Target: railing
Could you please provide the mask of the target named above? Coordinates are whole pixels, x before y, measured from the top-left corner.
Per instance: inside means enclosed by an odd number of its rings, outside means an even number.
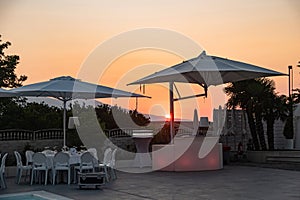
[[[18,129],[8,129],[6,130],[0,130],[0,141],[5,141],[24,140],[37,140],[56,139],[63,139],[63,131],[60,129],[47,129],[34,131]]]
[[[0,130],[0,141],[17,140],[33,140],[34,136],[33,131],[18,129],[10,129],[6,130]]]
[[[133,130],[137,130],[136,129],[128,128],[121,128],[123,129],[118,128],[116,129],[106,130],[104,131],[106,135],[108,138],[111,137],[117,138],[122,137],[131,137],[132,135]],[[192,134],[193,130],[188,128],[180,128],[175,130],[176,134]],[[161,131],[161,129],[153,129],[153,131],[154,135]],[[165,131],[167,131],[166,129]]]
[[[6,130],[0,130],[0,141],[22,140],[37,140],[58,139],[63,139],[63,131],[60,129],[46,129],[34,131],[29,130],[15,129],[8,129]],[[123,129],[117,128],[119,129],[113,129],[104,131],[107,137],[112,137],[116,138],[125,137],[131,137],[134,129],[132,128],[121,128]],[[179,134],[186,133],[191,133],[191,129],[176,129],[176,133]],[[162,130],[158,129],[154,129],[153,132],[155,134]]]
[[[42,130],[34,131],[34,139],[37,140],[55,139],[63,139],[63,131],[60,129],[44,129]]]
[[[104,131],[106,135],[108,138],[113,137],[117,138],[120,137],[131,137],[132,135],[132,130],[134,129],[130,128],[123,128],[121,129],[120,128],[116,129],[106,130]]]
[[[193,133],[193,129],[187,128],[179,128],[181,129],[177,129],[175,130],[176,134],[192,134]]]

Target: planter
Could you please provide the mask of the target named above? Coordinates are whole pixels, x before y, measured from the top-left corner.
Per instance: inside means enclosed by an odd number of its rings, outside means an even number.
[[[276,150],[272,151],[247,151],[247,158],[250,162],[257,163],[265,163],[269,161],[274,161],[274,157],[276,160],[277,161],[286,161],[286,159],[292,160],[292,162],[299,162],[298,160],[300,157],[300,151],[292,150]],[[296,160],[298,161],[295,161]]]
[[[230,162],[230,151],[232,149],[228,146],[223,146],[223,164],[229,164]]]

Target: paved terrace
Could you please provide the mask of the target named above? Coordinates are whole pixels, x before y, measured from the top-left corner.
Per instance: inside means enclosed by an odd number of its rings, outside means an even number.
[[[59,185],[35,185],[31,186],[26,183],[20,185],[16,185],[13,178],[8,178],[8,188],[4,190],[0,190],[0,194],[23,192],[42,190],[58,194],[67,197],[80,200],[97,199],[110,199],[108,200],[127,199],[133,200],[142,199],[168,200],[175,199],[214,199],[218,200],[235,199],[260,199],[265,200],[269,199],[276,200],[300,199],[300,171],[244,166],[225,166],[224,170],[214,171],[190,172],[154,172],[142,174],[137,174],[118,172],[118,179],[108,184],[100,189],[93,189],[79,190],[77,185],[57,184]]]

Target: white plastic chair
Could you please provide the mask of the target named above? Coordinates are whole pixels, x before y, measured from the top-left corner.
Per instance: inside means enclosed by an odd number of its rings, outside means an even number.
[[[112,179],[116,179],[117,178],[116,173],[115,166],[116,168],[116,156],[117,148],[113,150],[112,153],[111,161],[109,165],[110,170]]]
[[[90,171],[95,172],[95,165],[97,162],[97,161],[91,153],[87,151],[88,152],[83,153],[80,157],[80,165],[75,167],[74,170],[74,181],[76,181],[77,170],[78,171],[82,173],[84,171]]]
[[[5,153],[1,160],[0,173],[0,184],[1,188],[7,188],[5,177],[5,166],[6,158],[8,154],[7,152],[6,155]]]
[[[109,174],[108,170],[109,170],[108,168],[110,167],[112,158],[112,150],[111,148],[107,148],[104,153],[103,162],[98,165],[100,166],[98,167],[103,168],[106,178],[106,181],[109,182]]]
[[[90,148],[86,150],[91,153],[97,161],[99,160],[98,157],[96,148]]]
[[[70,184],[71,180],[71,170],[69,161],[70,159],[70,155],[66,153],[62,152],[58,152],[54,157],[53,162],[53,169],[52,167],[53,173],[53,184],[54,186],[55,182],[57,171],[67,171],[68,173],[68,184]]]
[[[35,171],[45,171],[45,185],[47,185],[48,174],[49,166],[47,162],[47,157],[42,153],[38,152],[38,153],[33,154],[32,160],[33,162],[31,178],[31,186],[33,183],[33,181],[36,175]]]
[[[32,165],[32,157],[34,153],[33,151],[29,150],[28,149],[25,153],[26,159],[26,165]]]
[[[23,170],[25,171],[25,183],[28,175],[27,174],[28,170],[29,172],[32,168],[32,166],[30,165],[23,165],[22,160],[22,158],[19,152],[15,151],[14,152],[16,158],[17,166],[16,182],[18,184],[19,184],[22,176]]]

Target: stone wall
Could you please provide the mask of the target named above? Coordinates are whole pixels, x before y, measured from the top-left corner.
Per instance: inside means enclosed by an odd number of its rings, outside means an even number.
[[[218,129],[218,116],[226,116],[224,124],[222,128],[222,133],[220,141],[227,146],[230,146],[232,150],[236,151],[238,147],[238,142],[242,142],[244,148],[247,148],[247,143],[251,135],[248,123],[247,117],[242,110],[229,110],[219,109],[214,109],[213,114],[214,112],[214,124],[213,122],[214,129]],[[275,120],[274,127],[274,149],[285,149],[285,144],[286,140],[283,134],[284,123],[279,120]],[[263,123],[265,138],[267,144],[267,126],[264,120]]]
[[[34,140],[36,141],[28,140],[4,141],[0,141],[0,153],[4,154],[5,153],[9,153],[8,157],[7,158],[7,165],[16,165],[14,153],[12,152],[16,151],[20,152],[24,160],[23,160],[25,163],[25,157],[24,153],[25,149],[26,146],[30,145],[31,148],[36,151],[40,151],[44,149],[45,147],[49,147],[51,150],[56,145],[57,149],[61,149],[63,144],[63,140],[59,139],[54,139],[50,140]],[[113,144],[119,148],[123,149],[124,151],[135,152],[136,152],[135,144],[132,138],[130,137],[122,137],[118,138],[110,138],[110,140]],[[123,157],[122,155],[122,151],[118,151],[116,157],[117,155],[117,159]],[[106,147],[103,147],[103,152],[98,152],[99,158],[100,159],[102,159],[102,155]]]

